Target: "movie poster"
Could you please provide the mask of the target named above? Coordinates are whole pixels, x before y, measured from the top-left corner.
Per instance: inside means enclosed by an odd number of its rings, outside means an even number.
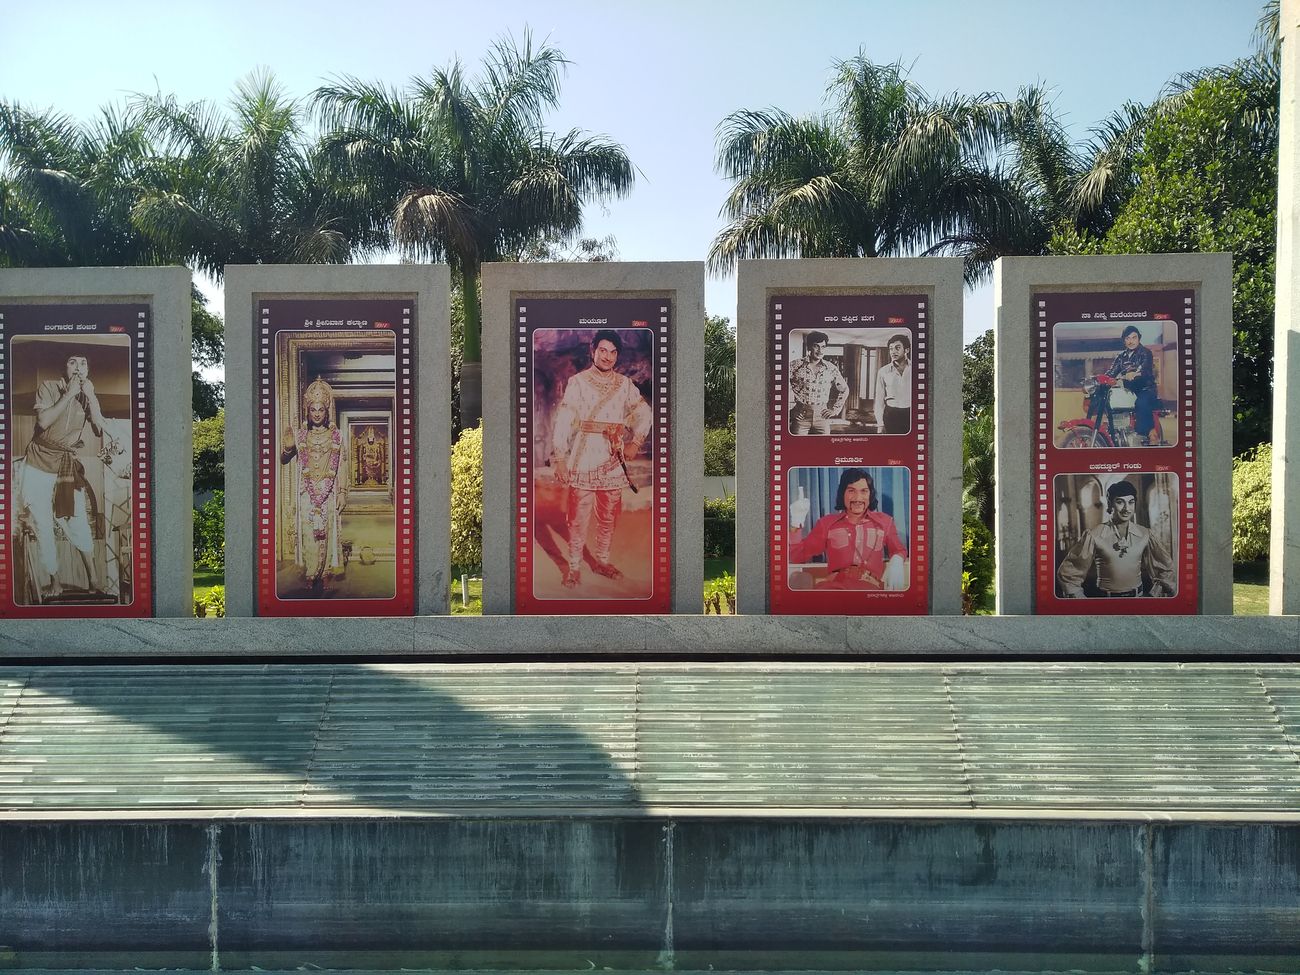
[[[414,612],[413,368],[416,310],[412,299],[267,299],[257,303],[256,353],[259,477],[258,614],[265,616],[398,616]]]
[[[516,611],[522,614],[670,613],[671,609],[671,462],[670,417],[672,306],[667,298],[529,299],[516,300],[518,378],[515,416],[518,501],[516,508]]]
[[[1198,611],[1198,553],[1196,523],[1196,417],[1195,306],[1192,290],[1036,294],[1033,299],[1036,444],[1033,475],[1039,511],[1036,608],[1041,614],[1190,614]]]
[[[4,390],[0,430],[0,510],[5,528],[0,544],[0,616],[17,618],[108,617],[150,617],[153,611],[149,475],[151,459],[148,422],[150,309],[146,304],[0,304],[0,389]]]
[[[903,615],[929,612],[927,557],[927,410],[927,298],[923,295],[855,295],[785,295],[769,298],[771,405],[770,536],[771,544],[770,611],[775,614]]]

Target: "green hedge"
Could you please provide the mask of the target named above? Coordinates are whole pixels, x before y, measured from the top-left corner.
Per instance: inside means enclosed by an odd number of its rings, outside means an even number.
[[[719,499],[706,499],[704,505],[704,553],[706,558],[717,558],[735,556],[735,530],[736,508],[734,495]]]

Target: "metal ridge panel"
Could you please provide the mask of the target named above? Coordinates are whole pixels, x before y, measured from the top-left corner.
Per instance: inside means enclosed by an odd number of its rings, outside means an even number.
[[[876,817],[894,810],[977,815],[1060,813],[1285,816],[1300,813],[1300,666],[1226,664],[968,663],[709,664],[97,665],[0,668],[0,811],[11,815],[192,812],[309,810],[324,817],[363,808],[438,816],[487,809],[605,816],[674,808],[708,816],[725,809],[767,813],[825,810]]]

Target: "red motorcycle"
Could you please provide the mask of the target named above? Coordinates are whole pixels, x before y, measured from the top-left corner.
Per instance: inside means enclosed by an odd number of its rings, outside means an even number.
[[[1099,374],[1084,380],[1083,385],[1086,414],[1084,418],[1067,420],[1058,424],[1058,428],[1067,432],[1059,445],[1063,448],[1112,447],[1140,447],[1145,445],[1145,438],[1136,431],[1136,394],[1123,386],[1120,380],[1107,374]],[[1158,409],[1154,412],[1155,432],[1163,439],[1159,417],[1169,415],[1170,410]]]

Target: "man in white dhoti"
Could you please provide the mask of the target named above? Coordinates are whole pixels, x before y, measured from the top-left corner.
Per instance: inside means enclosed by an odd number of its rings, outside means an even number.
[[[102,591],[103,582],[95,565],[92,514],[97,514],[97,503],[78,455],[86,435],[105,438],[104,450],[120,454],[122,447],[104,432],[106,424],[90,375],[87,357],[75,354],[66,360],[65,379],[41,381],[35,399],[36,431],[25,452],[20,491],[22,515],[34,535],[39,555],[39,578],[32,581],[41,601],[56,599],[63,594],[62,580],[72,574],[73,566],[60,565],[56,540],[56,528],[68,540],[81,563],[78,578],[84,578],[87,590]]]
[[[567,487],[566,507],[568,538],[567,564],[562,585],[574,589],[581,581],[581,562],[593,515],[596,523],[591,545],[595,572],[609,579],[620,580],[624,574],[609,561],[616,523],[622,509],[622,490],[631,485],[625,462],[636,457],[650,431],[653,413],[632,380],[614,369],[623,344],[616,330],[602,329],[596,332],[591,343],[592,365],[569,379],[554,418],[551,463],[558,482]]]

